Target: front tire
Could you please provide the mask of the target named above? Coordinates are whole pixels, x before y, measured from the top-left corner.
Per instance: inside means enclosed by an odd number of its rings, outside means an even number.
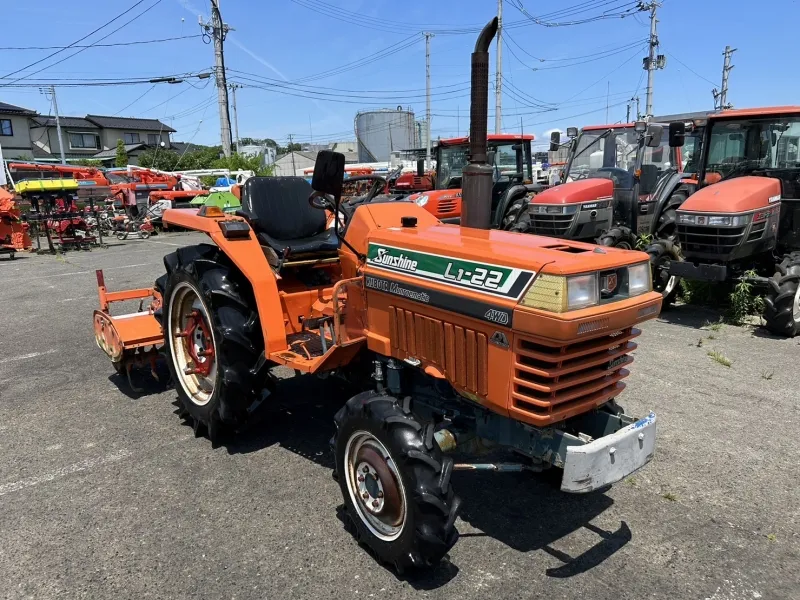
[[[764,319],[768,330],[778,335],[789,337],[793,337],[800,333],[800,252],[794,252],[787,256],[781,263],[776,266],[776,272],[769,281],[769,289],[765,301]]]
[[[604,233],[597,240],[598,245],[610,247],[614,247],[629,250],[633,249],[633,247],[629,230],[618,227],[615,227]]]
[[[253,309],[255,304],[249,284],[229,262],[226,256],[214,246],[199,245],[180,249],[164,258],[167,269],[167,281],[159,280],[159,285],[164,287],[163,307],[159,316],[165,336],[165,353],[172,378],[175,382],[182,414],[192,420],[196,435],[203,426],[214,443],[221,424],[238,425],[246,422],[249,407],[259,398],[260,386],[252,371],[264,346],[258,315]]]
[[[680,288],[680,279],[678,276],[669,274],[670,266],[672,261],[679,261],[683,260],[676,246],[665,241],[659,240],[650,245],[646,250],[647,254],[649,255],[653,282],[653,290],[662,294],[662,309],[667,308],[674,302]]]
[[[460,502],[449,483],[453,465],[452,459],[443,456],[433,437],[432,425],[424,427],[392,397],[378,392],[365,392],[352,397],[335,416],[337,430],[334,441],[337,476],[347,513],[353,525],[357,539],[369,547],[380,561],[393,565],[401,574],[406,568],[427,568],[436,565],[459,539],[455,521]]]

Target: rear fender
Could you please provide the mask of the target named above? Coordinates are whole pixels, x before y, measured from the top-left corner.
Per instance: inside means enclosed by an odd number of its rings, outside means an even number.
[[[244,222],[241,218],[228,215],[221,217],[201,217],[195,209],[171,209],[164,212],[164,220],[168,223],[192,230],[206,233],[219,248],[233,263],[250,283],[252,287],[257,306],[264,341],[266,354],[286,350],[286,338],[281,303],[276,276],[268,262],[254,231],[250,230],[247,237],[231,239],[225,237],[219,224],[232,221]]]

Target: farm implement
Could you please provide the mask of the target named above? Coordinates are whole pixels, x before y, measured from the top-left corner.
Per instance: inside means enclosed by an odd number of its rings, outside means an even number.
[[[643,253],[491,229],[492,173],[486,136],[489,48],[498,26],[495,18],[481,32],[472,55],[473,84],[468,163],[463,166],[460,228],[445,224],[413,202],[368,202],[340,212],[345,156],[331,151],[319,152],[311,186],[302,178],[251,177],[241,186],[241,211],[232,215],[213,205],[196,210],[166,210],[166,223],[207,234],[211,242],[182,248],[164,258],[165,271],[152,288],[110,294],[99,276],[101,306],[94,318],[96,340],[120,372],[149,359],[160,345],[176,388],[182,416],[216,445],[225,431],[246,423],[274,389],[271,368],[282,364],[301,376],[342,377],[359,391],[339,409],[332,424],[334,469],[348,518],[361,542],[396,570],[433,567],[458,540],[456,521],[461,503],[454,490],[452,472],[563,469],[562,491],[582,494],[612,484],[650,462],[655,449],[656,415],[632,418],[616,402],[633,361],[637,324],[658,315],[662,296],[652,291],[648,256]],[[516,457],[512,463],[454,462],[449,453],[457,449],[470,458],[477,439],[494,443]],[[111,302],[139,299],[141,311],[112,316]]]

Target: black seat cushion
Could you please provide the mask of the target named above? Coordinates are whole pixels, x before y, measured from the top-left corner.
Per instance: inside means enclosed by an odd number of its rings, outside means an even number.
[[[318,234],[310,237],[293,239],[279,240],[270,236],[264,232],[258,232],[257,237],[260,243],[271,247],[280,255],[287,257],[293,255],[313,253],[334,253],[338,250],[339,244],[333,228],[324,230]]]
[[[312,192],[310,184],[302,177],[252,177],[246,181],[242,188],[241,197],[243,212],[248,218],[260,242],[271,247],[280,255],[337,251],[338,247],[338,240],[332,229],[326,229],[327,215],[325,211],[314,208],[309,204],[308,199]]]

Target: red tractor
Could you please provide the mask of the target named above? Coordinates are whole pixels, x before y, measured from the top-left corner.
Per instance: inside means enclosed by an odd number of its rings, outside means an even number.
[[[775,107],[724,111],[710,115],[705,130],[697,175],[698,189],[685,200],[677,212],[677,235],[685,261],[669,264],[669,275],[715,282],[747,281],[766,288],[764,316],[767,329],[777,334],[792,337],[800,333],[800,106]]]
[[[502,228],[515,200],[542,189],[540,185],[533,183],[531,143],[534,139],[534,135],[498,134],[488,134],[489,157],[493,168],[492,203],[492,228]],[[445,223],[458,223],[461,217],[462,173],[469,160],[469,137],[440,140],[434,148],[436,170],[432,190],[412,195],[409,199],[423,207]]]

